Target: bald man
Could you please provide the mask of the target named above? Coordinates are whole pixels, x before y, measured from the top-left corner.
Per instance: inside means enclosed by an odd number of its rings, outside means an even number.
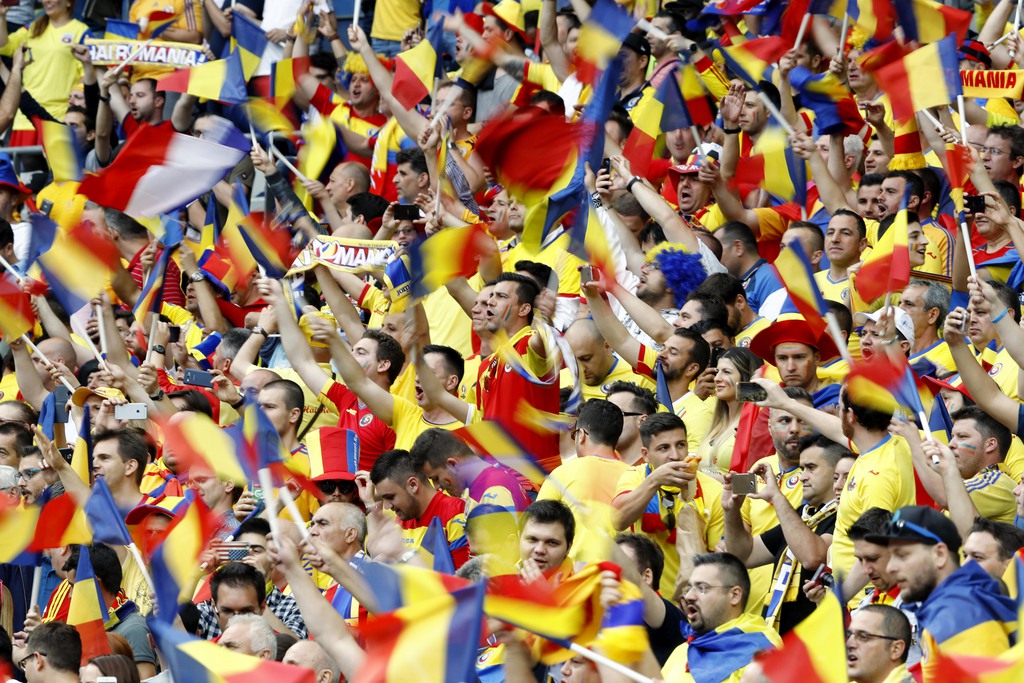
[[[48,394],[54,390],[55,383],[44,361],[35,354],[30,353],[28,347],[19,339],[11,340],[11,347],[14,357],[16,374],[19,390],[27,403],[37,410],[41,409],[43,402]],[[60,338],[50,338],[40,342],[37,346],[40,353],[51,363],[62,365],[73,373],[77,372],[79,365],[74,345],[68,340]]]
[[[577,320],[566,330],[565,337],[576,358],[582,383],[582,398],[586,400],[606,398],[607,388],[616,381],[624,381],[655,391],[656,385],[652,380],[633,371],[631,365],[614,354],[592,319],[587,318]],[[566,369],[562,377],[562,386],[571,386],[571,379]]]
[[[332,172],[325,188],[337,210],[344,217],[348,211],[348,201],[353,195],[369,191],[370,185],[370,177],[368,169],[363,165],[357,162],[345,162],[336,166]]]
[[[338,666],[334,661],[324,650],[317,641],[307,640],[300,640],[289,648],[284,655],[283,663],[309,668],[314,671],[316,683],[339,683],[341,672]]]

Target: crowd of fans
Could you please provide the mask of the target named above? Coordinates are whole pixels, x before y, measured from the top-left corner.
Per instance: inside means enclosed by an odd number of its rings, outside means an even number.
[[[173,627],[238,653],[308,669],[320,683],[391,678],[362,633],[385,601],[366,585],[372,566],[450,568],[473,583],[513,574],[542,594],[603,561],[597,592],[602,610],[638,593],[647,643],[627,668],[669,683],[774,680],[768,653],[835,592],[845,611],[845,650],[821,650],[856,683],[936,680],[955,656],[1014,657],[1018,563],[1024,540],[1021,268],[1024,101],[992,96],[898,120],[875,77],[869,33],[854,19],[810,14],[799,41],[754,87],[726,68],[719,48],[767,33],[773,3],[648,2],[616,1],[640,25],[620,42],[615,102],[604,124],[602,165],[582,167],[589,223],[565,218],[539,235],[547,200],[501,180],[522,176],[477,152],[480,130],[526,120],[576,126],[599,81],[581,76],[582,56],[599,35],[587,1],[525,0],[438,7],[406,0],[358,0],[357,24],[321,0],[140,0],[130,3],[25,0],[0,3],[0,129],[10,132],[0,159],[0,252],[8,279],[30,293],[35,330],[0,342],[0,527],[66,495],[81,509],[102,480],[142,553],[98,542],[41,548],[41,566],[0,564],[0,677],[34,681],[187,681],[150,622],[157,603],[146,564],[195,504],[212,513],[217,528],[204,542]],[[113,19],[144,23],[153,11],[173,13],[175,22],[154,41],[200,45],[211,61],[229,54],[236,14],[256,22],[269,42],[248,80],[249,93],[295,125],[327,119],[339,134],[332,152],[298,134],[254,137],[250,156],[174,216],[186,229],[177,249],[157,243],[149,220],[89,201],[75,180],[55,179],[40,149],[44,121],[69,126],[90,174],[115,164],[125,145],[163,129],[200,137],[221,117],[249,136],[245,109],[159,88],[171,67],[151,64],[93,65],[89,44]],[[232,250],[206,240],[211,223],[230,225],[237,192],[296,239],[356,249],[373,240],[392,261],[345,269],[325,257],[283,280],[244,270]],[[473,650],[480,682],[620,683],[626,674],[608,664],[602,644],[541,661],[541,638],[491,617]],[[77,312],[29,265],[39,212],[65,232],[85,224],[120,256],[107,287]],[[279,497],[264,481],[230,478],[221,442],[171,441],[176,425],[231,427],[252,402],[263,412],[294,476]],[[436,234],[479,225],[470,267],[421,298],[396,286],[391,268]],[[1024,69],[1024,47],[1009,0],[978,6],[957,57],[963,71]],[[716,121],[661,131],[653,159],[631,144],[662,84],[687,69],[700,76]],[[797,68],[834,75],[851,93],[865,119],[856,133],[825,135],[789,79]],[[937,402],[929,415],[884,407],[847,377],[871,363],[910,369]],[[793,162],[806,166],[807,192],[794,201],[744,180],[782,116]],[[872,301],[861,299],[856,279],[866,259],[902,230],[912,274],[905,287]],[[406,52],[428,39],[428,25],[442,27],[438,68],[428,99],[409,108],[397,94]],[[800,314],[773,261],[797,246],[809,263],[832,326]],[[71,611],[83,555],[91,564],[104,612],[108,654],[95,655]],[[502,160],[540,166],[562,141],[522,137]],[[163,280],[160,314],[133,311],[165,249],[172,249]],[[960,150],[969,163],[967,226],[958,221],[949,161]],[[296,177],[291,162],[321,151],[331,159],[320,177]],[[599,236],[601,254],[576,247],[580,229]],[[10,561],[26,547],[5,530],[0,546]],[[407,676],[434,682],[425,665],[402,660]],[[523,454],[545,474],[540,479],[508,458]],[[91,449],[85,470],[72,450],[87,440]],[[295,83],[281,102],[283,59]],[[802,633],[807,650],[835,643]]]

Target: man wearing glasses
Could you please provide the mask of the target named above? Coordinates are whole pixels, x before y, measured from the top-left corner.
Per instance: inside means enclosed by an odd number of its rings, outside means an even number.
[[[781,638],[760,616],[744,611],[751,586],[746,568],[739,559],[729,553],[705,553],[694,557],[689,586],[683,596],[683,605],[688,624],[683,634],[688,640],[674,650],[662,670],[662,677],[666,683],[690,683],[694,681],[739,681],[755,653],[781,644]]]
[[[46,468],[38,448],[34,448],[22,456],[18,469],[17,480],[21,490],[21,494],[25,505],[36,504],[50,483],[48,473],[55,479],[56,475],[53,471]],[[64,493],[62,487],[60,493]]]
[[[242,614],[251,614],[262,615],[266,606],[266,582],[262,574],[254,566],[240,562],[234,561],[226,564],[213,574],[210,585],[212,600],[198,604],[200,615],[198,634],[202,638],[211,640],[219,637],[232,617]]]
[[[1016,608],[1013,600],[1001,594],[998,582],[990,577],[977,562],[969,561],[960,566],[959,553],[962,541],[954,523],[940,512],[925,506],[906,506],[896,511],[885,534],[867,538],[871,542],[888,546],[890,550],[888,570],[898,585],[905,602],[922,602],[916,613],[920,623],[922,655],[921,669],[925,680],[932,680],[940,665],[936,650],[940,648],[945,655],[963,654],[978,657],[995,657],[1008,650],[1011,644],[1010,635],[1016,628]]]
[[[39,625],[29,634],[25,649],[15,649],[13,659],[18,668],[24,671],[26,680],[30,683],[78,683],[82,649],[81,640],[78,632],[74,627],[58,622],[50,622]]]
[[[869,605],[853,612],[847,632],[847,672],[851,683],[909,683],[913,680],[906,665],[911,639],[911,626],[906,616],[897,608],[887,605]]]

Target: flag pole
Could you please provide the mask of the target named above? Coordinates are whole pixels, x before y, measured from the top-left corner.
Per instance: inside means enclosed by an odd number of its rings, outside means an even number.
[[[29,609],[38,605],[39,592],[41,588],[42,572],[41,564],[36,564],[34,570],[31,591]]]
[[[352,25],[358,27],[361,13],[361,0],[355,0],[353,11]]]
[[[134,49],[125,60],[120,63],[113,71],[114,74],[118,74],[125,68],[134,61],[143,50],[154,42],[155,38],[151,38],[146,41]]]
[[[87,333],[73,317],[72,319],[72,328],[84,339],[100,366],[109,372],[109,368],[104,357],[91,338]]]
[[[577,654],[593,662],[607,667],[622,675],[636,683],[653,683],[653,679],[647,677],[622,664],[596,652],[575,643],[569,643],[568,649]]]
[[[6,258],[0,255],[0,264],[9,272],[16,277],[19,284],[24,283],[24,276],[22,276]]]
[[[961,217],[960,226],[964,247],[967,257],[971,277],[977,277],[977,270],[975,261],[973,255],[969,227],[965,219],[963,219],[963,215],[961,212]]]
[[[309,536],[307,528],[291,494],[291,492],[288,486],[283,486],[278,489],[278,497],[283,500],[285,508],[293,518],[293,521],[299,526],[304,540],[308,540]]]
[[[796,132],[790,123],[785,119],[780,111],[766,94],[758,89],[757,93],[759,98],[769,111],[776,119],[790,137],[796,136]]]
[[[274,133],[271,131],[268,149],[271,155],[277,157],[301,182],[307,182],[309,179],[296,168],[281,152],[277,150],[273,143],[274,141]]]
[[[801,23],[793,49],[795,50],[799,48],[803,41],[809,23],[813,15],[809,12],[804,15]]]
[[[126,546],[135,560],[152,594],[156,595],[155,583],[135,542],[131,542]],[[158,608],[154,599],[153,605],[154,611]]]
[[[1013,35],[1013,31],[1004,35],[995,41],[992,45],[992,47],[996,47],[1004,42]]]
[[[55,367],[51,361],[43,354],[40,351],[36,345],[28,338],[27,334],[22,334],[21,338],[29,348],[31,352],[35,354],[47,368],[48,370]],[[61,376],[58,380],[73,394],[75,389],[65,377]]]
[[[153,319],[151,324],[149,337],[147,340],[147,350],[145,362],[150,364],[153,350],[153,343],[152,341],[155,335],[159,321],[159,315],[156,313],[151,313]]]
[[[635,25],[646,33],[653,37],[666,42],[670,36],[660,29],[654,26],[645,18],[640,18]]]
[[[1020,29],[1021,17],[1021,4],[1018,0],[1016,7],[1013,28],[1013,33],[1018,34]],[[1012,61],[1015,56],[1013,49],[1009,49],[1009,56]]]
[[[844,12],[839,39],[839,46],[837,55],[845,55],[845,47],[849,21],[849,16],[848,12]]]
[[[967,125],[965,111],[965,103],[964,96],[961,94],[957,96],[957,103],[960,120],[960,133],[961,131],[962,144],[966,146],[968,144],[967,139]]]
[[[935,127],[938,132],[942,132],[946,129],[941,122],[927,109],[919,110]]]
[[[433,114],[433,116],[428,125],[429,130],[436,127],[444,113],[454,102],[456,97],[462,92],[462,88],[456,83],[450,87],[445,99],[442,101],[441,105]]]
[[[94,308],[96,317],[98,322],[100,345],[100,350],[104,359],[108,352],[108,341],[104,323],[104,318],[102,305],[96,304]]]
[[[263,467],[258,470],[258,479],[263,490],[272,494],[275,489],[274,488],[270,470],[266,467]],[[280,527],[278,517],[278,511],[276,504],[274,510],[268,510],[268,520],[270,524],[272,532],[275,538],[280,538]]]

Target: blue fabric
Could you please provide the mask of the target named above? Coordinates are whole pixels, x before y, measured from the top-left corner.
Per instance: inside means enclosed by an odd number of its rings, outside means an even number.
[[[720,683],[734,672],[750,663],[755,653],[763,649],[771,648],[772,644],[762,632],[745,632],[736,627],[720,633],[713,631],[700,636],[690,642],[687,655],[690,672],[696,683]]]
[[[976,561],[968,561],[945,580],[938,585],[916,611],[922,631],[927,630],[939,645],[953,637],[985,622],[993,621],[1013,624],[1017,618],[1015,600],[1001,594],[998,582],[987,574]]]

